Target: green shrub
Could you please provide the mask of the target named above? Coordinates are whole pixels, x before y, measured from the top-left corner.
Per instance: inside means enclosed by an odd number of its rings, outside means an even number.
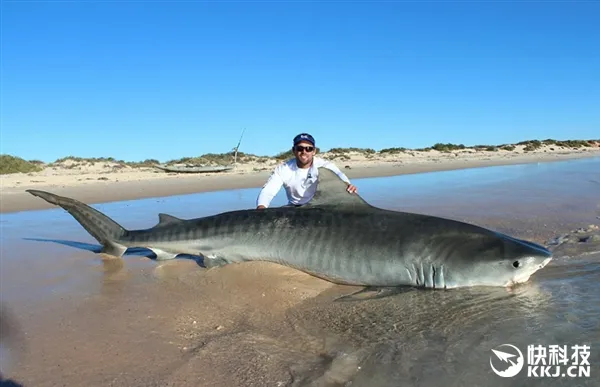
[[[42,169],[38,160],[31,161],[27,161],[19,157],[8,155],[0,155],[0,174],[26,173],[37,172],[41,171]]]

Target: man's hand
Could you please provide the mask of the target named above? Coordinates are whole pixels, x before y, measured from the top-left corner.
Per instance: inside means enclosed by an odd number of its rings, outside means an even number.
[[[348,184],[347,189],[348,192],[351,193],[357,193],[357,187],[352,184]]]

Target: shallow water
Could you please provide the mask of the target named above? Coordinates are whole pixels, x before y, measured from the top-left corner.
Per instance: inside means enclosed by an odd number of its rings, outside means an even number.
[[[329,363],[323,362],[323,368],[329,370],[338,367],[335,377],[344,383],[352,381],[354,385],[386,386],[405,385],[435,386],[440,384],[439,377],[444,381],[444,385],[470,385],[504,386],[508,381],[491,373],[489,362],[491,357],[499,370],[503,366],[490,351],[502,344],[513,344],[521,350],[527,362],[527,346],[538,344],[543,346],[584,344],[591,345],[590,361],[592,378],[532,379],[526,377],[527,365],[520,375],[511,379],[511,385],[553,384],[564,385],[598,385],[600,333],[599,329],[600,255],[577,259],[560,260],[538,275],[533,282],[510,292],[500,289],[470,289],[447,292],[410,291],[383,299],[360,302],[350,305],[332,304],[325,300],[315,299],[290,312],[288,317],[313,336],[334,339],[335,343],[324,348],[331,356]],[[312,371],[305,369],[297,375],[305,380],[321,380],[331,383],[335,378],[325,376],[322,370]]]
[[[600,224],[600,158],[574,161],[499,167],[355,180],[364,198],[376,205],[393,209],[427,213],[471,222],[549,245],[557,257],[527,283],[512,290],[480,288],[437,291],[408,290],[385,298],[334,303],[337,297],[354,292],[356,288],[333,285],[278,265],[254,263],[229,266],[206,272],[192,261],[180,260],[159,264],[135,253],[120,261],[103,261],[93,251],[98,245],[66,212],[58,209],[1,215],[2,299],[18,319],[25,340],[11,348],[12,358],[6,375],[25,385],[128,385],[335,386],[534,385],[597,386],[600,382],[600,231],[593,227]],[[104,204],[95,206],[128,228],[148,227],[156,223],[158,211],[186,218],[253,206],[258,191],[251,189]],[[527,345],[590,345],[590,377],[527,378]],[[521,373],[513,378],[502,378],[493,373],[489,359],[499,370],[507,367],[491,352],[502,344],[517,345],[526,359]],[[283,204],[281,193],[274,203]]]

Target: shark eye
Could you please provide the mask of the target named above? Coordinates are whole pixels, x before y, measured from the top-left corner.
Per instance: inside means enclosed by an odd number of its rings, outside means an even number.
[[[520,264],[519,261],[514,261],[512,265],[514,266],[512,267],[518,268]]]

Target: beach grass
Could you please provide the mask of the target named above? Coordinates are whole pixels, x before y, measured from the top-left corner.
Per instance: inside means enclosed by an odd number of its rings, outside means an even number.
[[[0,156],[0,174],[19,173],[25,173],[38,172],[43,169],[43,162],[35,160],[29,161],[23,159],[19,157],[4,154]]]
[[[445,143],[436,143],[429,147],[413,149],[402,147],[393,147],[377,150],[370,148],[346,147],[334,147],[325,152],[317,148],[318,153],[325,153],[330,160],[350,160],[352,154],[358,154],[370,159],[379,156],[385,157],[402,153],[435,151],[443,153],[462,152],[495,152],[504,151],[513,152],[519,145],[525,153],[531,152],[539,149],[544,146],[551,146],[550,150],[574,150],[586,147],[600,147],[600,140],[562,140],[547,139],[543,140],[531,140],[523,141],[513,144],[467,146],[463,144]],[[58,167],[71,169],[89,166],[99,163],[110,163],[112,168],[148,168],[161,163],[154,159],[148,159],[141,161],[129,161],[119,160],[112,157],[82,157],[72,155],[60,158],[48,164],[38,160],[26,160],[17,156],[9,155],[0,155],[0,174],[25,173],[39,172],[47,167]],[[209,165],[213,166],[232,165],[234,158],[234,151],[222,153],[209,153],[198,156],[191,156],[170,160],[162,164],[169,166],[178,165],[190,165],[199,166]],[[290,149],[271,156],[258,155],[241,152],[237,152],[237,163],[241,164],[250,163],[267,163],[271,161],[280,161],[289,159],[294,156]]]

